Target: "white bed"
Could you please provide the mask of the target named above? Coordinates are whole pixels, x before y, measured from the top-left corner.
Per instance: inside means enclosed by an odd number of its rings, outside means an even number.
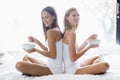
[[[109,69],[105,74],[97,75],[92,75],[88,74],[80,75],[64,74],[51,75],[38,77],[29,76],[23,75],[15,69],[15,65],[18,60],[22,60],[22,58],[25,54],[21,52],[19,53],[13,54],[11,55],[10,53],[6,53],[4,57],[0,60],[2,60],[5,62],[1,65],[0,66],[0,80],[120,80],[120,63],[119,65],[120,57],[120,47],[118,46],[111,46],[107,47],[104,47],[97,49],[93,51],[93,50],[87,52],[86,55],[81,58],[82,59],[89,57],[92,54],[98,55],[101,54],[103,52],[105,53],[103,54],[102,54],[105,60],[110,64],[110,68]],[[88,56],[87,54],[88,52]]]

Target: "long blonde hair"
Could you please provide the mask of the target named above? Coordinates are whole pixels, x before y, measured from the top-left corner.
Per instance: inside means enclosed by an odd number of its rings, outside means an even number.
[[[76,8],[71,8],[67,10],[64,17],[64,32],[67,30],[71,30],[72,28],[72,26],[66,18],[67,17],[69,17],[70,13],[74,11],[78,11],[77,10]]]

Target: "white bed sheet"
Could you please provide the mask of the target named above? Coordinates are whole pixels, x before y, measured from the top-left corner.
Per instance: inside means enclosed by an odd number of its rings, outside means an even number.
[[[114,54],[107,55],[103,55],[103,56],[108,63],[110,64],[110,68],[105,74],[97,75],[92,75],[88,74],[80,75],[64,74],[50,75],[38,77],[30,76],[23,75],[15,69],[15,65],[18,60],[22,60],[22,57],[26,54],[22,53],[16,53],[18,54],[10,55],[6,54],[6,56],[5,56],[1,59],[5,62],[1,65],[0,66],[0,80],[120,80],[120,65],[119,63],[120,59],[120,55],[118,54],[112,55]],[[84,59],[88,57],[89,56],[91,55],[87,55],[83,56],[84,58]],[[116,49],[117,48],[114,48],[112,49],[114,53],[114,49],[116,50]],[[117,50],[120,50],[120,48],[118,49]],[[92,54],[91,52],[90,54]]]

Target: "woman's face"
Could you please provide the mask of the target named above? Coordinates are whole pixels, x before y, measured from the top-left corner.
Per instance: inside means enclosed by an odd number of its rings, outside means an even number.
[[[55,17],[50,15],[47,11],[43,11],[42,14],[42,21],[46,27],[51,26]]]
[[[75,28],[76,28],[79,22],[79,15],[77,11],[72,11],[68,17],[67,18],[67,19],[71,25]]]

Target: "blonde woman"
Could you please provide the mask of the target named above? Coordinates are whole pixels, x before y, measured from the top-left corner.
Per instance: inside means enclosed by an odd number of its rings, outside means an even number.
[[[65,73],[72,74],[96,74],[103,73],[107,71],[109,67],[109,64],[108,63],[101,60],[100,56],[96,56],[86,60],[82,62],[80,62],[82,63],[78,65],[80,66],[76,66],[79,64],[74,63],[80,58],[81,58],[81,55],[82,57],[85,53],[86,52],[90,49],[93,48],[98,47],[98,45],[88,45],[87,40],[90,39],[95,39],[98,37],[96,36],[98,35],[94,34],[87,38],[85,42],[84,40],[84,42],[78,49],[77,51],[76,46],[77,43],[76,39],[76,35],[75,31],[78,26],[79,20],[79,14],[77,10],[78,9],[72,8],[70,8],[70,9],[66,11],[64,18],[64,27],[65,27],[63,39],[63,56],[64,62],[65,68],[64,66],[65,72]]]
[[[36,52],[43,55],[44,56],[48,57],[48,60],[43,62],[40,61],[35,58],[29,56],[25,56],[22,61],[17,62],[16,67],[16,69],[22,73],[22,74],[35,76],[39,76],[53,74],[59,74],[63,73],[62,60],[62,37],[61,32],[58,25],[57,20],[57,16],[55,11],[53,7],[49,6],[46,7],[42,10],[41,15],[43,25],[43,29],[45,37],[45,39],[48,45],[48,48],[41,43],[40,41],[35,38],[31,36],[29,37],[29,41],[30,41],[40,46],[43,50],[38,49],[34,48],[30,50],[24,50],[30,53],[35,52]]]

